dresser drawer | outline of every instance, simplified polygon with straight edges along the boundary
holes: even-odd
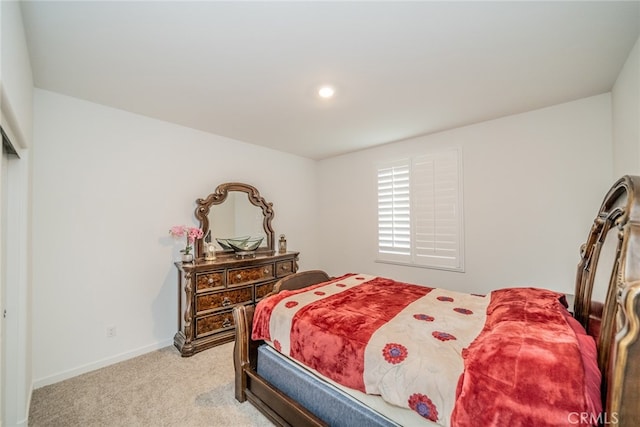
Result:
[[[294,261],[292,260],[288,260],[284,261],[281,261],[276,263],[276,277],[280,278],[291,274],[295,272],[294,265]]]
[[[253,302],[253,287],[249,286],[243,288],[211,293],[196,295],[196,312],[199,313],[215,309],[226,308],[241,304],[247,304]]]
[[[224,330],[228,330],[234,328],[234,321],[232,311],[226,311],[224,312],[217,313],[207,316],[197,317],[195,321],[195,337],[198,338],[216,333]]]
[[[215,271],[211,272],[207,272],[201,273],[196,274],[196,292],[200,292],[224,288],[225,284],[225,278],[224,271]]]
[[[255,285],[255,301],[257,302],[273,290],[276,281],[272,281],[272,282],[263,283]]]
[[[229,270],[227,276],[227,282],[229,286],[235,286],[258,281],[267,280],[275,278],[274,273],[274,264],[271,263],[258,266],[232,270]]]

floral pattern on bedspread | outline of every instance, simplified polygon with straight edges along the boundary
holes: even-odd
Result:
[[[390,404],[410,409],[425,418],[447,426],[455,401],[456,386],[463,369],[462,350],[470,344],[483,328],[489,298],[398,282],[388,279],[358,274],[350,275],[303,290],[281,293],[258,304],[254,317],[253,338],[278,344],[278,350],[342,385],[371,394],[379,395]]]

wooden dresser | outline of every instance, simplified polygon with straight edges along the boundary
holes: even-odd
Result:
[[[178,331],[174,337],[174,343],[183,357],[189,356],[213,346],[234,340],[235,329],[232,311],[233,307],[239,305],[254,305],[273,289],[274,284],[281,278],[297,271],[298,252],[287,252],[271,255],[258,253],[255,258],[243,259],[236,259],[233,254],[218,254],[216,261],[206,261],[199,259],[193,263],[175,263],[179,271],[178,286]]]

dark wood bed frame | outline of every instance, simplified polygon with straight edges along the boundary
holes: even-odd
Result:
[[[626,176],[616,182],[606,195],[592,226],[586,242],[580,249],[581,259],[578,265],[575,290],[574,316],[595,339],[598,349],[598,362],[602,375],[601,391],[604,411],[599,420],[602,425],[613,425],[635,427],[640,426],[640,183],[640,177]],[[247,399],[275,424],[283,426],[325,426],[326,424],[257,374],[257,348],[263,341],[251,341],[251,328],[254,310],[251,306],[234,307],[236,338],[234,352],[235,378],[235,398],[242,403]],[[600,252],[608,235],[617,238],[615,258],[604,303],[591,301]],[[297,289],[330,279],[325,272],[314,270],[295,274],[282,279],[274,289],[276,293],[284,289]]]

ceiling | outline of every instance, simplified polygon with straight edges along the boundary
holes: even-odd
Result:
[[[388,2],[268,1],[255,2],[185,1],[23,1],[22,12],[36,87],[313,159],[321,159],[382,144],[548,106],[610,91],[629,53],[640,34],[640,1],[465,2],[457,1]],[[317,97],[317,87],[328,82],[337,89],[330,101]]]

